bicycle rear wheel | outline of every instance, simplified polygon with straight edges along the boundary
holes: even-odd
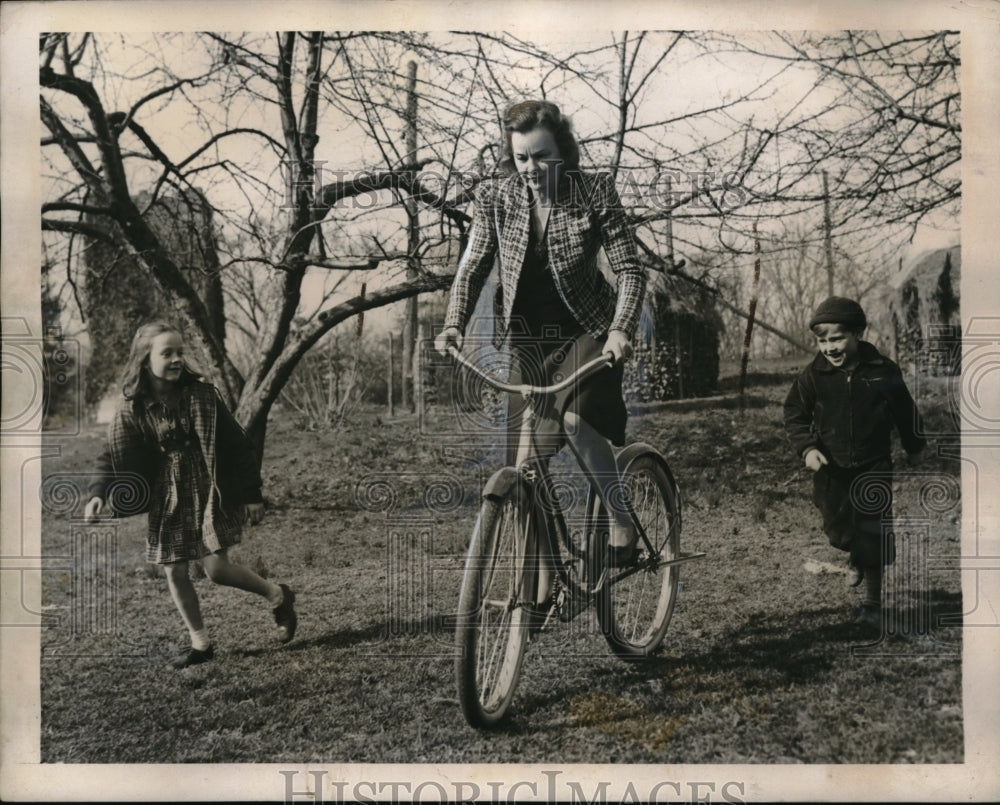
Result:
[[[644,452],[632,459],[621,471],[623,489],[648,538],[652,551],[640,540],[640,554],[635,566],[623,569],[609,569],[607,580],[596,596],[598,622],[611,649],[619,657],[626,660],[641,660],[655,652],[664,639],[675,604],[680,570],[676,565],[663,564],[679,557],[680,527],[679,501],[675,487],[656,454]],[[603,556],[606,543],[600,527],[591,531],[591,556]],[[607,524],[607,514],[602,512],[598,519],[599,526]]]
[[[529,630],[530,608],[534,602],[536,577],[527,557],[533,557],[530,523],[529,497],[522,485],[516,484],[500,498],[483,500],[467,558],[460,597],[456,633],[457,648],[456,675],[460,704],[468,723],[475,727],[490,727],[499,722],[507,712],[518,681]]]

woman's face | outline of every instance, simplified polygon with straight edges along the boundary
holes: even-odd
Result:
[[[180,379],[183,367],[183,342],[180,334],[173,332],[164,332],[154,337],[150,342],[149,369],[154,378],[169,382],[175,382]]]
[[[558,182],[561,163],[561,155],[552,133],[545,128],[535,128],[525,132],[511,132],[511,146],[512,154],[518,173],[524,176],[536,192],[551,198],[555,193]]]

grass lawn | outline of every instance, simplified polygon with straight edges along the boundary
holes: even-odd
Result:
[[[457,423],[446,411],[433,410],[421,429],[412,415],[388,419],[382,411],[358,410],[343,429],[309,432],[275,417],[269,431],[263,471],[268,510],[263,523],[247,531],[234,556],[270,578],[289,583],[298,594],[299,634],[287,647],[276,642],[268,605],[241,592],[195,581],[216,647],[215,661],[179,672],[163,666],[188,640],[161,575],[144,562],[144,516],[85,530],[71,518],[80,512],[53,494],[43,506],[44,555],[68,559],[43,571],[42,686],[42,762],[91,763],[238,762],[355,763],[957,763],[963,760],[959,459],[937,455],[938,445],[957,444],[945,383],[928,383],[920,402],[935,438],[924,462],[915,468],[898,461],[896,505],[900,559],[886,585],[887,601],[903,619],[895,634],[870,633],[851,621],[860,594],[846,586],[846,556],[828,545],[810,501],[807,472],[791,454],[780,425],[781,402],[792,376],[786,371],[755,374],[742,411],[733,378],[725,378],[717,397],[638,407],[629,422],[629,438],[649,441],[665,453],[681,485],[684,504],[683,549],[708,553],[681,571],[682,588],[662,652],[644,665],[627,665],[610,657],[591,611],[531,643],[509,721],[490,733],[467,727],[456,700],[450,618],[457,604],[463,556],[476,514],[478,489],[498,463],[495,435],[443,438]],[[42,466],[47,485],[81,484],[100,448],[104,428],[90,427],[79,437],[46,436],[53,450]],[[558,457],[556,471],[570,471],[565,455]]]

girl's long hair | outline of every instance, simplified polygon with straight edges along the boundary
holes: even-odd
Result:
[[[510,176],[516,174],[511,143],[512,133],[517,132],[522,134],[537,128],[545,129],[551,133],[559,150],[564,175],[577,172],[579,168],[580,153],[578,144],[573,133],[570,119],[563,115],[556,104],[542,100],[528,100],[515,103],[506,110],[503,120],[503,139],[501,145],[501,157],[498,166],[503,175]]]
[[[149,358],[151,351],[151,343],[154,338],[165,333],[175,333],[184,338],[180,328],[165,320],[157,320],[141,325],[137,330],[133,338],[128,358],[121,378],[123,394],[126,400],[137,401],[147,398],[153,390],[149,366]],[[182,385],[200,379],[202,374],[186,355],[183,358],[183,369],[178,383]]]

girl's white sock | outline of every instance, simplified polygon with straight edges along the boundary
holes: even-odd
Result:
[[[206,651],[211,645],[211,641],[208,635],[207,629],[196,630],[190,630],[191,643],[193,648],[200,651]]]

